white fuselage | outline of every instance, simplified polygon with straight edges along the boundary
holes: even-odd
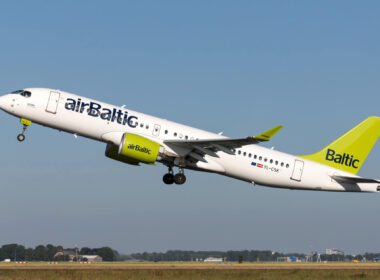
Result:
[[[8,94],[0,97],[0,108],[15,116],[27,119],[39,124],[78,135],[107,143],[119,144],[121,137],[125,132],[137,134],[158,142],[170,152],[181,155],[181,150],[173,150],[164,144],[164,140],[210,139],[227,138],[220,135],[148,115],[58,90],[39,88],[27,89],[33,94],[29,97],[13,94]],[[217,173],[252,183],[267,186],[283,188],[332,191],[351,191],[376,192],[377,185],[368,183],[353,184],[337,182],[329,176],[334,175],[352,176],[352,174],[308,160],[257,145],[248,145],[236,150],[234,154],[229,154],[221,151],[217,152],[217,157],[205,155],[207,163],[189,164],[186,168]],[[51,92],[57,93],[53,96]]]

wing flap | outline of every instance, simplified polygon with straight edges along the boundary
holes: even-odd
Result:
[[[223,138],[211,139],[189,140],[165,140],[164,143],[168,145],[176,145],[184,147],[194,148],[199,150],[204,149],[210,149],[216,151],[222,151],[227,153],[231,153],[231,149],[241,148],[242,146],[256,144],[264,141],[268,141],[284,126],[277,126],[269,130],[256,136],[250,136],[243,138]]]
[[[238,148],[245,145],[256,144],[260,142],[262,142],[256,139],[252,136],[248,136],[250,137],[242,138],[228,138],[214,139],[192,140],[165,140],[164,143],[167,144],[172,144],[176,145],[192,147],[213,148],[213,147],[217,148],[218,144],[226,148],[232,149],[233,148]]]
[[[243,138],[232,138],[222,137],[213,139],[183,140],[164,140],[163,143],[168,146],[178,154],[182,157],[188,156],[196,161],[207,163],[204,157],[207,155],[211,157],[218,157],[220,156],[216,153],[220,151],[232,155],[235,153],[234,149],[240,148],[243,146],[255,144],[265,141],[269,141],[273,135],[275,135],[283,126],[277,126],[256,136],[250,136]]]

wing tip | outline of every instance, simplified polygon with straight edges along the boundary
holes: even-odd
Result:
[[[283,125],[279,125],[274,127],[273,128],[266,131],[254,137],[256,139],[263,141],[268,141],[279,131],[283,128]]]

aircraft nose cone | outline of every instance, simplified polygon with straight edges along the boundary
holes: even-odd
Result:
[[[3,109],[4,111],[6,101],[6,97],[4,96],[0,96],[0,109]]]

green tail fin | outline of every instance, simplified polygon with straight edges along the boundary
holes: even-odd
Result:
[[[339,169],[355,174],[358,172],[372,148],[380,135],[380,117],[373,116],[368,118],[352,129],[317,153],[309,155],[300,156],[300,157],[320,163]]]

